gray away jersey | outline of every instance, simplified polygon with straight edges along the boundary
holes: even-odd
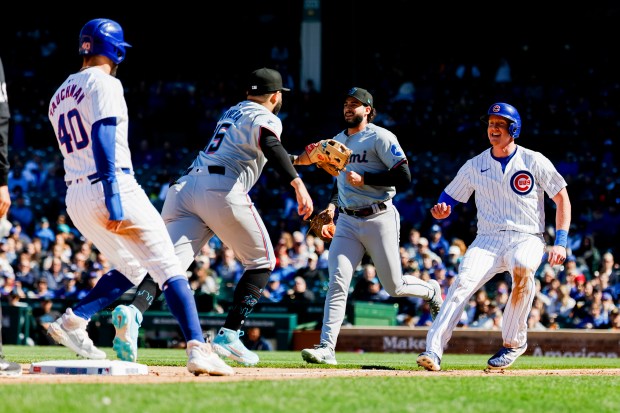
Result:
[[[218,121],[215,132],[207,146],[199,154],[192,166],[220,165],[226,168],[227,174],[234,174],[242,184],[247,192],[252,188],[258,179],[267,161],[260,147],[260,136],[261,126],[274,132],[275,136],[279,139],[282,132],[282,124],[280,119],[266,108],[260,104],[246,100],[228,109]]]
[[[351,136],[347,136],[344,130],[333,138],[344,144],[352,150],[350,162],[346,167],[346,171],[353,171],[362,175],[366,172],[385,172],[403,160],[406,156],[394,134],[386,129],[370,123],[365,129]],[[349,184],[346,179],[346,173],[340,173],[338,177],[338,198],[339,206],[352,209],[356,209],[380,202],[389,200],[394,197],[396,190],[394,186],[378,186],[364,185],[360,187],[355,187]]]

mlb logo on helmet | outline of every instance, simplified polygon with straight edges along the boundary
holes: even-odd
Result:
[[[493,106],[492,111],[492,112],[496,113],[501,111],[501,107],[497,104]]]

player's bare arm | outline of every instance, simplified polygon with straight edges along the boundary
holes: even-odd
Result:
[[[569,230],[571,217],[571,203],[566,188],[564,188],[560,191],[552,199],[556,205],[556,238],[555,245],[551,246],[548,252],[548,262],[552,265],[558,265],[564,263],[567,255],[566,242],[565,238]]]
[[[298,203],[298,214],[306,221],[311,215],[313,211],[313,202],[301,178],[297,177],[291,181],[291,186],[293,186],[295,190],[297,203]]]
[[[292,155],[291,162],[292,160],[293,165],[311,165],[312,163],[307,153],[305,151],[298,155]]]

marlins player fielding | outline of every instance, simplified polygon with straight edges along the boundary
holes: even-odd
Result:
[[[418,297],[428,302],[433,316],[438,313],[443,300],[440,285],[434,280],[425,281],[413,275],[403,275],[399,252],[400,214],[392,202],[397,185],[410,185],[411,177],[406,156],[394,134],[386,129],[371,123],[376,114],[372,95],[366,89],[352,88],[346,94],[343,109],[343,115],[347,128],[336,135],[333,139],[345,145],[353,151],[346,169],[337,176],[328,210],[333,215],[338,205],[340,213],[329,251],[329,285],[326,300],[320,343],[313,349],[303,349],[302,358],[309,363],[336,364],[335,352],[336,342],[345,316],[347,296],[354,272],[366,253],[371,257],[382,285],[392,297]]]

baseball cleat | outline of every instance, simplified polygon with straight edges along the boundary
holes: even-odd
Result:
[[[22,375],[22,369],[21,365],[17,363],[4,360],[4,359],[0,358],[0,377],[18,377]]]
[[[335,357],[335,352],[325,343],[314,346],[314,349],[304,349],[301,353],[303,360],[309,363],[318,364],[322,364],[337,365],[337,361]]]
[[[90,359],[99,360],[107,359],[106,353],[95,347],[93,342],[88,335],[86,328],[89,321],[75,315],[70,307],[65,313],[48,327],[47,333],[55,342],[69,348],[74,351],[80,356]]]
[[[503,347],[494,355],[488,360],[488,369],[493,370],[502,370],[509,367],[514,363],[516,359],[526,351],[527,347],[527,343],[522,346],[517,348],[511,348]]]
[[[417,361],[418,366],[422,367],[429,371],[440,371],[441,369],[440,364],[441,360],[434,352],[430,351],[425,351],[418,356]]]
[[[428,301],[430,308],[431,315],[434,321],[437,316],[443,303],[442,293],[440,284],[435,280],[432,279],[427,282],[433,287],[434,295]]]
[[[187,343],[187,347],[186,351],[189,357],[187,365],[188,371],[196,376],[202,374],[206,374],[214,376],[227,376],[235,374],[234,370],[214,352],[210,343],[202,343],[196,340],[191,340]]]
[[[245,333],[242,331],[235,331],[222,327],[212,342],[213,349],[219,356],[229,358],[237,362],[247,366],[255,366],[259,361],[258,355],[247,349],[240,339]]]
[[[133,305],[127,306],[123,305],[119,305],[112,311],[112,322],[116,331],[116,335],[113,341],[113,348],[120,360],[131,362],[136,362],[138,353],[138,335],[143,316],[137,308]]]

